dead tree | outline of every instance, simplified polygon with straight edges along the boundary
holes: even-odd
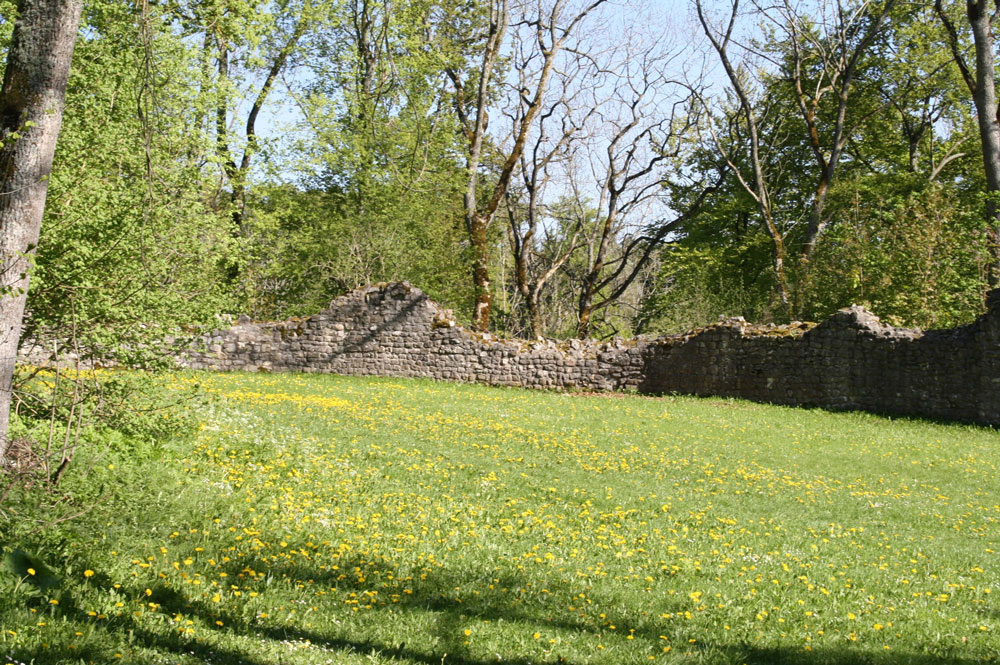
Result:
[[[549,96],[520,160],[518,189],[509,189],[505,198],[508,218],[508,239],[511,247],[515,287],[524,309],[524,327],[534,339],[543,337],[544,329],[541,297],[547,285],[577,249],[583,225],[579,217],[567,223],[559,219],[547,197],[547,189],[566,169],[578,144],[587,139],[586,130],[591,119],[599,111],[592,90],[604,84],[606,77],[597,67],[592,55],[579,52],[568,55],[559,70]],[[530,62],[543,56],[532,43],[517,42],[515,50],[516,58],[514,65],[519,74],[514,93],[515,103],[507,115],[512,127],[522,126],[531,102],[521,93],[528,89],[528,74],[532,69]]]
[[[577,334],[582,339],[592,335],[594,315],[619,301],[640,274],[654,252],[666,238],[699,210],[707,195],[718,183],[705,184],[684,211],[655,210],[657,205],[662,205],[665,193],[661,175],[662,165],[676,161],[693,146],[700,113],[696,95],[688,84],[670,78],[665,72],[678,61],[680,50],[667,52],[661,43],[652,43],[638,38],[628,39],[616,66],[608,69],[620,73],[609,82],[610,97],[602,106],[602,128],[607,143],[591,157],[590,171],[597,186],[597,219],[590,229],[584,248],[585,262],[577,293]],[[574,177],[573,184],[578,200],[582,200],[578,177]]]

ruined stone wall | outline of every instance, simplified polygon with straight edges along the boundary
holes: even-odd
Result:
[[[644,360],[640,344],[501,340],[486,334],[475,333],[456,325],[451,313],[439,307],[420,290],[403,282],[356,290],[334,301],[329,308],[312,317],[277,323],[253,323],[245,319],[231,329],[212,333],[202,339],[202,350],[188,351],[182,358],[182,365],[199,369],[327,372],[355,375],[405,376],[522,387],[613,391],[637,387],[643,380]]]
[[[783,327],[771,329],[752,328],[740,320],[718,324],[681,343],[652,344],[646,362],[645,381],[639,385],[642,391],[728,396],[780,404],[864,410],[897,415],[909,415],[1000,424],[1000,392],[996,383],[1000,376],[1000,338],[991,327],[1000,316],[999,311],[971,325],[950,330],[925,332],[887,327],[860,306],[840,310],[828,320],[805,331]]]
[[[729,396],[782,404],[815,406],[1000,424],[1000,297],[991,304],[990,312],[968,327],[926,332],[888,327],[861,307],[846,308],[818,326],[755,327],[737,318],[689,334],[669,336],[655,340],[610,343],[501,340],[456,326],[453,317],[413,286],[398,283],[357,290],[334,301],[328,309],[311,317],[278,323],[254,323],[244,319],[232,329],[207,334],[197,348],[182,355],[181,364],[200,369],[328,372],[357,375],[406,376],[523,387],[607,391],[637,389],[642,392]]]

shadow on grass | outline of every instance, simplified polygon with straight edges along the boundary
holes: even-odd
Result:
[[[303,643],[330,653],[333,663],[352,655],[377,656],[387,662],[432,665],[481,665],[500,662],[516,665],[540,665],[576,662],[555,652],[542,656],[511,652],[483,657],[469,653],[461,630],[472,621],[520,623],[527,631],[556,629],[577,637],[588,635],[633,635],[636,642],[660,649],[660,629],[653,617],[630,624],[627,617],[610,615],[605,619],[616,624],[617,632],[608,634],[604,627],[587,618],[548,618],[545,606],[511,602],[500,594],[482,595],[457,605],[449,591],[466,583],[483,581],[481,576],[464,579],[443,572],[413,585],[413,591],[390,606],[399,613],[425,614],[431,621],[429,640],[401,634],[390,640],[368,638],[359,629],[347,634],[310,630],[294,624],[281,625],[224,611],[204,598],[185,595],[184,590],[162,584],[147,589],[139,584],[118,589],[123,598],[148,600],[166,620],[157,627],[127,611],[91,625],[108,636],[108,644],[127,642],[143,648],[152,661],[132,656],[114,662],[114,653],[99,653],[95,646],[54,645],[42,653],[9,653],[8,660],[39,665],[62,663],[153,663],[200,662],[216,665],[275,665],[284,661],[239,646],[236,639],[226,645],[225,637],[235,637],[244,642]],[[802,647],[766,647],[700,638],[698,643],[679,645],[671,656],[682,662],[715,663],[744,663],[750,665],[856,665],[874,663],[889,665],[971,665],[982,661],[955,655],[869,651],[825,648],[804,651]],[[268,571],[272,578],[293,583],[309,581],[340,592],[363,591],[372,587],[341,571],[371,562],[342,561],[340,572],[292,564],[267,566],[263,560],[243,559],[229,564],[232,579],[248,568]],[[73,624],[87,614],[67,591],[49,611]],[[522,589],[530,585],[513,573],[491,572],[496,589]],[[196,621],[202,630],[198,639],[186,635],[167,616],[180,615]],[[113,582],[97,574],[86,583],[107,589]],[[380,573],[402,575],[385,565]],[[671,611],[683,612],[679,602]],[[434,645],[426,649],[411,642]],[[550,585],[557,593],[562,584]],[[206,640],[206,629],[215,635]],[[607,657],[600,662],[616,662]]]

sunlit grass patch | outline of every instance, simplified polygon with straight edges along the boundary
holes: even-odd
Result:
[[[176,383],[198,382],[219,400],[203,411],[201,431],[193,443],[167,443],[147,458],[116,461],[118,469],[97,468],[88,483],[122,483],[114,499],[81,518],[30,536],[17,525],[4,526],[7,545],[38,553],[61,579],[58,588],[42,589],[28,580],[0,598],[0,656],[27,662],[239,663],[468,663],[811,662],[973,663],[1000,659],[997,550],[1000,545],[999,437],[990,430],[704,399],[630,397],[613,399],[413,381],[302,375],[184,374]]]

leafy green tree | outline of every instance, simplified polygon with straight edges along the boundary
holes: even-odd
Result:
[[[990,261],[988,247],[980,241],[982,224],[975,205],[952,189],[928,181],[923,174],[894,174],[887,176],[868,176],[845,182],[831,191],[831,205],[838,219],[814,259],[814,286],[805,305],[806,315],[816,319],[849,302],[864,305],[894,325],[941,328],[964,324],[980,313],[984,295],[985,271]]]
[[[660,294],[655,300],[657,312],[670,312],[670,295],[705,292],[689,281],[709,270],[713,303],[719,294],[732,294],[720,313],[770,318],[778,312],[763,299],[746,291],[774,286],[782,293],[780,272],[753,274],[763,268],[754,236],[762,232],[771,240],[772,265],[777,265],[779,246],[806,249],[799,261],[782,261],[791,307],[779,319],[789,316],[820,318],[856,299],[886,304],[889,290],[905,288],[908,273],[901,264],[893,270],[851,272],[843,261],[865,243],[871,243],[864,256],[890,262],[907,260],[901,244],[880,242],[878,234],[851,233],[854,216],[863,206],[852,192],[872,197],[872,216],[894,221],[895,236],[922,238],[955,261],[933,263],[966,276],[961,279],[942,276],[933,283],[964,289],[951,305],[938,297],[925,297],[907,320],[900,305],[891,307],[894,320],[924,324],[974,316],[978,309],[967,304],[981,293],[972,259],[961,243],[972,241],[966,212],[975,202],[981,177],[975,168],[974,125],[959,73],[948,56],[946,32],[930,18],[928,5],[810,5],[818,17],[786,4],[773,6],[754,50],[759,59],[731,60],[732,78],[742,90],[716,101],[710,140],[690,167],[696,171],[714,168],[720,154],[732,172],[698,217],[687,224],[661,262]],[[935,225],[945,210],[956,215],[954,226],[931,233],[920,225]],[[871,279],[869,296],[841,287],[858,279]],[[728,22],[715,34],[719,47],[735,28]],[[685,191],[671,183],[672,196],[685,200]],[[689,262],[695,255],[705,260],[696,270]],[[852,251],[846,251],[844,233],[851,235]],[[823,244],[828,232],[832,246],[824,251]],[[710,266],[727,266],[728,270],[716,273]],[[885,189],[890,181],[908,184]]]
[[[298,175],[295,183],[261,187],[255,199],[260,207],[248,221],[248,236],[252,242],[248,273],[255,285],[254,312],[273,314],[305,311],[353,287],[382,280],[410,279],[449,304],[461,303],[469,291],[455,273],[466,258],[460,231],[461,139],[446,89],[443,67],[464,56],[449,30],[454,3],[417,0],[400,3],[358,0],[333,6],[323,20],[327,30],[306,35],[303,46],[314,56],[304,63],[306,85],[298,96],[304,117],[291,166]]]
[[[989,271],[989,284],[994,287],[1000,285],[1000,105],[998,99],[995,42],[995,32],[1000,25],[1000,2],[985,0],[968,0],[965,4],[965,17],[971,36],[974,65],[968,65],[968,48],[963,41],[955,22],[941,0],[935,0],[935,9],[947,33],[949,47],[975,105],[978,126],[986,195],[985,204],[988,242],[994,258]]]
[[[50,200],[37,254],[36,287],[29,301],[29,333],[40,335],[57,331],[64,342],[73,342],[83,353],[136,358],[151,336],[163,335],[177,325],[208,321],[230,304],[222,289],[223,267],[231,261],[232,246],[220,212],[213,209],[204,166],[213,148],[213,137],[197,125],[198,109],[210,108],[211,97],[188,82],[197,76],[200,52],[173,32],[173,17],[115,0],[91,1],[84,14],[85,36],[79,42],[68,87],[64,128],[50,183]]]

